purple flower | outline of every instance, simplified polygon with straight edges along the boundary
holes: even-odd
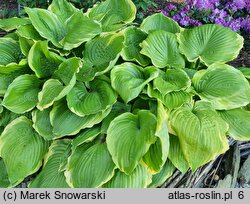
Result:
[[[250,0],[232,0],[228,2],[227,1],[226,8],[232,11],[235,11],[240,10],[246,8],[248,3],[246,2]]]
[[[160,11],[166,16],[169,16],[169,13],[167,11],[163,10]]]
[[[181,20],[181,16],[178,14],[177,14],[172,17],[174,21],[179,22]]]
[[[247,19],[243,19],[241,22],[241,26],[243,30],[245,30],[250,36],[250,18],[245,18]]]
[[[199,10],[203,9],[206,10],[212,10],[216,8],[218,6],[220,1],[218,0],[192,0],[194,1],[190,1],[193,7],[195,7]]]
[[[246,4],[245,0],[233,0],[233,3],[237,9],[238,10],[245,8]]]
[[[215,18],[215,24],[222,25],[223,26],[227,26],[227,22],[223,19],[221,19],[217,18],[216,20]]]
[[[249,13],[250,13],[250,0],[245,0],[246,4],[246,8]]]
[[[230,17],[230,16],[226,11],[222,9],[220,11],[217,7],[215,10],[213,10],[212,14],[209,16],[212,21],[215,21],[216,18],[218,22],[218,20],[229,19]]]
[[[241,26],[241,20],[240,19],[237,19],[229,21],[227,27],[228,27],[232,30],[236,32],[240,30]]]
[[[177,10],[177,8],[174,4],[171,4],[167,5],[164,9],[164,10],[169,11],[173,10]]]
[[[203,24],[201,22],[197,20],[191,19],[190,22],[191,25],[194,26],[199,26]]]
[[[182,26],[186,27],[190,25],[191,21],[190,17],[188,16],[183,16],[185,17],[181,18],[179,22],[181,26]]]

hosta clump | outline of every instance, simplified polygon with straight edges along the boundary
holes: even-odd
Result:
[[[250,118],[249,105],[250,99],[249,72],[245,67],[239,70],[226,64],[237,56],[243,45],[243,38],[229,29],[216,25],[206,25],[190,29],[181,28],[177,23],[161,14],[155,14],[144,20],[140,26],[132,26],[137,11],[131,0],[108,0],[96,5],[85,13],[77,9],[65,0],[54,0],[47,10],[26,8],[27,18],[16,18],[0,20],[0,28],[13,32],[0,39],[0,187],[12,187],[17,185],[30,175],[36,173],[28,187],[158,187],[178,168],[184,174],[190,167],[193,171],[225,152],[229,148],[227,136],[244,141],[250,140]]]

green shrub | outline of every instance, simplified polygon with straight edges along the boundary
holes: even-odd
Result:
[[[0,27],[12,33],[0,38],[0,113],[0,187],[12,187],[17,185],[30,175],[40,170],[28,187],[158,187],[177,169],[184,173],[190,168],[193,171],[227,151],[229,147],[227,135],[237,140],[250,140],[250,114],[248,105],[250,101],[249,71],[244,68],[240,71],[224,63],[236,58],[243,45],[243,38],[229,29],[218,25],[206,25],[190,29],[181,28],[177,23],[162,14],[155,14],[145,19],[139,27],[131,26],[136,16],[136,8],[131,0],[106,0],[84,14],[67,1],[54,0],[48,9],[25,8],[29,18],[16,18],[0,20]]]

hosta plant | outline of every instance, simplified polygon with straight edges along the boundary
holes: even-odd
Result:
[[[228,137],[245,141],[250,140],[250,115],[249,106],[250,98],[249,71],[245,68],[238,70],[226,63],[236,58],[243,45],[243,38],[229,29],[218,25],[206,25],[189,29],[182,28],[175,22],[162,14],[155,14],[145,19],[140,26],[134,27],[133,21],[136,15],[136,9],[131,0],[108,0],[96,5],[84,13],[65,0],[54,0],[48,9],[26,8],[27,17],[0,20],[0,27],[8,31],[14,31],[0,39],[0,187],[15,187],[28,176],[33,175],[28,187],[133,187],[140,188],[161,186],[177,167],[184,174],[189,168],[193,171],[227,151],[229,147]]]

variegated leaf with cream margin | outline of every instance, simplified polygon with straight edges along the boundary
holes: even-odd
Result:
[[[90,115],[91,114],[95,114],[101,111],[103,111],[111,107],[116,102],[117,96],[116,92],[113,90],[110,84],[109,78],[103,76],[101,77],[97,77],[92,81],[85,85],[83,82],[77,82],[75,85],[67,95],[66,100],[67,98],[67,103],[70,110],[74,113],[80,116]]]
[[[60,64],[57,70],[56,70],[51,78],[45,82],[41,90],[38,95],[39,102],[37,106],[38,109],[42,110],[47,108],[53,105],[54,102],[59,100],[66,96],[71,90],[74,86],[76,82],[76,75],[79,71],[79,69],[82,64],[82,63],[80,59],[81,58],[73,57],[66,60]]]
[[[20,26],[25,25],[27,25],[31,23],[29,19],[28,18],[24,18],[12,17],[13,18],[8,18],[0,19],[0,28],[3,30],[7,31],[11,31],[16,29]]]
[[[55,138],[59,138],[65,136],[73,136],[78,133],[83,129],[88,128],[90,128],[99,123],[108,115],[111,110],[111,107],[106,110],[102,112],[98,112],[98,113],[85,116],[81,117],[77,115],[70,111],[71,110],[67,107],[67,103],[63,100],[64,101],[59,101],[55,103],[50,113],[50,119],[53,129],[53,133],[55,136]]]
[[[168,17],[167,17],[161,13],[157,13],[155,14],[154,14],[145,18],[140,26],[140,29],[147,33],[157,30],[162,30],[175,34],[175,33],[179,33],[181,29],[179,25],[175,21]]]
[[[84,15],[81,11],[75,8],[69,3],[65,0],[54,0],[52,4],[48,10],[36,8],[25,8],[26,13],[27,13],[32,24],[41,36],[50,41],[58,48],[62,48],[66,50],[70,50],[81,45],[82,43],[87,41],[91,39],[97,35],[101,33],[101,28],[100,24]]]
[[[46,110],[41,111],[37,109],[33,110],[32,113],[33,128],[36,130],[38,134],[42,136],[45,140],[49,140],[53,139],[54,135],[53,132],[53,128],[51,124],[49,115],[50,115],[51,108],[44,109]]]
[[[149,63],[150,65],[150,59],[146,56],[141,54],[140,52],[141,50],[140,43],[147,38],[147,34],[140,29],[132,26],[129,26],[124,32],[125,41],[124,42],[124,46],[121,54],[122,58],[126,61],[134,61],[138,63],[142,66],[147,66]]]
[[[113,160],[116,165],[120,170],[128,175],[131,174],[139,163],[143,156],[149,149],[150,145],[152,145],[156,140],[155,132],[157,127],[157,121],[156,116],[147,110],[139,110],[136,115],[129,113],[124,113],[115,118],[110,124],[107,132],[107,136],[106,140],[108,149],[111,154]]]
[[[132,63],[127,62],[122,64],[121,64],[114,67],[111,71],[111,83],[112,87],[116,90],[123,100],[127,103],[138,96],[146,85],[151,81],[157,77],[158,77],[159,72],[156,68],[151,66],[149,67],[143,68],[137,65]]]
[[[35,73],[38,78],[44,78],[51,77],[58,68],[59,64],[61,64],[64,60],[64,58],[53,52],[49,51],[48,42],[46,41],[38,41],[33,44],[33,45],[30,50],[28,56],[28,62],[30,67]]]
[[[209,66],[216,62],[217,63],[225,63],[230,61],[236,58],[240,50],[243,46],[243,37],[238,34],[230,29],[216,24],[209,24],[207,25],[199,26],[192,29],[185,29],[178,35],[178,39],[180,52],[186,56],[189,61],[193,62],[199,59],[204,63]]]
[[[116,169],[114,175],[111,180],[106,183],[101,187],[105,188],[146,188],[148,184],[150,184],[152,180],[152,173],[151,175],[147,168],[148,167],[146,167],[142,165],[140,163],[130,175],[128,175],[118,169]]]
[[[123,46],[124,37],[122,33],[105,33],[87,42],[83,53],[83,65],[80,70],[76,78],[80,81],[87,82],[92,80],[97,76],[101,75],[109,71],[116,63],[119,57],[122,50]]]
[[[42,164],[42,160],[45,154],[48,150],[49,142],[45,141],[40,135],[38,135],[32,127],[32,123],[29,119],[24,116],[21,116],[10,123],[6,126],[3,132],[0,137],[0,155],[5,163],[8,176],[10,183],[10,187],[15,186],[23,181],[25,177],[34,173],[40,168]]]
[[[95,188],[100,186],[105,183],[113,177],[114,173],[115,165],[112,160],[111,156],[107,148],[107,143],[99,144],[100,143],[94,144],[84,143],[76,147],[73,151],[69,158],[66,170],[65,175],[67,179],[67,183],[72,187],[79,188]]]
[[[234,138],[236,140],[242,141],[246,141],[250,140],[250,111],[245,110],[242,108],[236,108],[238,109],[226,110],[218,111],[219,114],[222,118],[224,120],[228,123],[229,127],[228,133],[230,137]]]
[[[90,19],[96,20],[100,22],[102,26],[102,30],[105,32],[115,31],[120,29],[128,24],[132,23],[136,16],[136,8],[132,1],[133,0],[118,0],[120,1],[114,0],[106,0],[96,5],[87,12]]]
[[[178,137],[174,135],[170,135],[169,141],[170,143],[170,145],[168,157],[169,159],[175,167],[179,170],[184,174],[186,173],[189,168],[189,165],[185,158],[185,155],[184,155],[180,145],[180,142]]]
[[[165,162],[166,162],[169,150],[169,137],[167,125],[167,114],[165,109],[163,105],[160,101],[158,101],[157,106],[157,123],[155,135],[157,139],[155,143],[151,145],[147,153],[143,156],[143,160],[149,168],[152,174],[158,173],[161,169]]]
[[[52,188],[56,186],[58,188],[69,188],[69,186],[66,182],[66,178],[64,174],[65,168],[66,163],[67,165],[67,158],[69,157],[71,150],[71,140],[65,139],[61,140],[54,140],[49,149],[45,157],[45,159],[42,170],[41,171],[29,184],[29,188]]]
[[[194,89],[201,99],[211,102],[214,108],[218,110],[227,110],[241,107],[247,105],[250,101],[250,87],[249,83],[241,72],[233,67],[225,64],[217,64],[215,63],[207,68],[206,70],[197,71],[192,80]]]
[[[20,70],[26,67],[27,67],[27,61],[24,57],[22,53],[18,42],[11,38],[7,37],[2,37],[4,38],[0,38],[0,74],[9,74],[18,70]]]
[[[223,120],[219,116],[213,108],[211,104],[203,101],[199,101],[194,104],[194,107],[190,107],[190,105],[184,105],[180,107],[173,110],[170,115],[170,122],[178,137],[180,142],[181,149],[184,154],[184,156],[192,170],[195,171],[199,167],[216,158],[217,155],[224,153],[228,150],[229,147],[227,137],[226,139],[226,134],[228,130],[228,124]]]
[[[25,74],[26,75],[17,76],[19,77],[15,78],[13,82],[9,85],[7,90],[4,96],[3,102],[3,106],[15,113],[20,114],[27,112],[31,110],[37,105],[38,101],[38,92],[39,92],[42,81],[38,79],[35,75],[31,75]]]
[[[162,186],[167,179],[172,176],[172,175],[175,170],[175,166],[168,160],[167,160],[161,169],[158,173],[153,175],[152,178],[152,182],[146,187],[152,188],[156,188]]]
[[[153,65],[159,68],[171,67],[178,68],[184,68],[185,64],[185,62],[183,56],[179,53],[177,39],[175,34],[168,32],[164,30],[157,30],[149,33],[148,37],[141,43],[142,50],[141,51],[142,54],[148,56],[152,61]]]

